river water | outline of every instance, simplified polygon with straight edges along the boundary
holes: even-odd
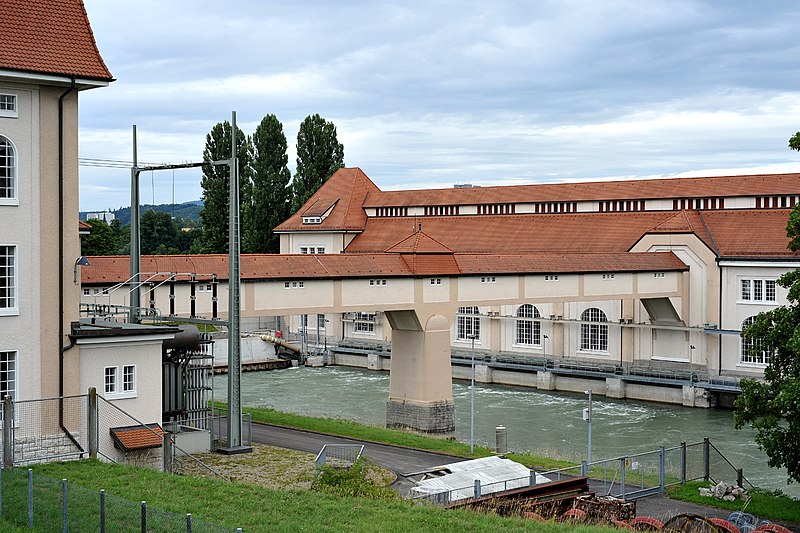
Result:
[[[592,456],[594,461],[653,450],[661,446],[669,447],[702,441],[705,436],[737,467],[744,469],[744,474],[754,485],[772,489],[778,488],[795,497],[800,497],[799,484],[787,485],[785,471],[768,468],[766,457],[755,445],[752,430],[734,430],[732,411],[717,409],[695,409],[662,404],[610,399],[594,395],[593,399]],[[586,395],[489,384],[476,384],[474,397],[475,443],[494,447],[496,426],[503,425],[507,427],[509,451],[525,451],[579,461],[586,458],[588,445],[587,424],[582,418],[582,410],[589,405]],[[303,367],[277,371],[242,373],[242,402],[244,406],[265,407],[301,414],[345,419],[384,427],[389,384],[389,373],[335,366],[320,368]],[[469,381],[453,380],[453,393],[456,409],[456,438],[467,443],[470,437],[470,398]],[[213,396],[221,401],[227,398],[227,376],[215,376]]]

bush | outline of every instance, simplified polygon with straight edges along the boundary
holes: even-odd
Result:
[[[324,465],[311,487],[315,491],[349,497],[364,497],[377,500],[392,501],[401,499],[399,494],[378,481],[383,477],[379,468],[361,456],[350,468],[339,468],[328,465]]]

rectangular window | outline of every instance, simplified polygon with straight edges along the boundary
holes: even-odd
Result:
[[[495,283],[496,281],[496,277],[492,276],[488,276],[486,277],[481,277],[481,283]]]
[[[16,201],[17,195],[17,158],[15,149],[12,143],[6,138],[0,135],[0,199],[6,204]]]
[[[441,278],[431,278],[430,280],[430,284],[433,285],[441,285],[442,281]]]
[[[14,118],[18,117],[17,95],[4,93],[0,95],[0,117],[9,117]]]
[[[319,329],[324,330],[326,327],[326,322],[325,315],[323,314],[317,314],[317,322]]]
[[[654,273],[654,278],[665,278],[665,273],[663,272],[658,272]]]
[[[84,288],[83,291],[83,295],[85,296],[89,296],[90,294],[90,289],[88,288]]]
[[[385,279],[370,279],[369,281],[369,285],[372,286],[386,286],[387,284],[387,280]]]
[[[106,394],[113,394],[117,392],[117,367],[105,367],[104,372],[104,390]]]
[[[14,351],[2,351],[0,354],[0,398],[4,398],[8,394],[13,400],[16,396],[16,357],[17,353]]]
[[[309,252],[309,251],[308,247],[303,246],[301,247],[300,248],[300,254],[308,254]]]
[[[14,314],[17,310],[17,289],[16,246],[0,246],[0,314]]]
[[[545,281],[556,281],[559,279],[558,275],[545,275],[544,278]]]
[[[603,274],[602,277],[603,280],[610,280],[615,278],[615,274]]]
[[[463,315],[478,315],[479,311],[478,307],[458,307],[457,326],[456,334],[457,340],[478,340],[480,337],[480,316],[460,316]]]
[[[354,322],[354,332],[359,333],[374,334],[376,313],[368,313],[360,312],[356,314]]]
[[[740,279],[740,300],[745,302],[764,303],[769,303],[776,302],[776,281],[768,279]]]
[[[136,388],[135,373],[135,365],[124,365],[123,368],[123,387],[122,392],[135,392]]]

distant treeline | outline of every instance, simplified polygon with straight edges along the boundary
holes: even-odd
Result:
[[[141,213],[151,210],[167,213],[174,218],[192,221],[196,223],[200,221],[200,212],[203,207],[203,202],[199,200],[177,204],[143,205],[139,208]],[[130,223],[130,207],[120,207],[119,209],[107,211],[115,215],[115,217],[123,226]],[[80,212],[80,220],[85,221],[88,213],[93,213],[104,212],[99,209],[94,211],[84,211]]]

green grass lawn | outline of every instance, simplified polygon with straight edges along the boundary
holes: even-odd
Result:
[[[710,497],[699,496],[698,488],[703,487],[709,487],[710,483],[702,481],[688,482],[684,485],[672,487],[668,491],[670,497],[679,500],[693,502],[701,505],[734,511],[743,511],[762,518],[800,523],[800,501],[784,495],[776,494],[770,491],[750,491],[751,501],[746,504],[741,501],[729,502]]]
[[[239,526],[247,532],[344,531],[438,532],[487,532],[506,531],[561,532],[574,531],[586,533],[614,531],[606,528],[564,525],[548,522],[537,522],[440,508],[403,501],[388,501],[337,496],[310,491],[277,491],[254,485],[166,474],[157,471],[91,461],[75,461],[34,466],[34,475],[51,477],[57,494],[46,496],[58,512],[60,501],[60,478],[68,479],[74,493],[79,486],[88,488],[91,495],[104,488],[110,498],[125,498],[129,503],[125,525],[119,522],[109,531],[126,531],[129,523],[133,521],[131,531],[137,531],[136,510],[140,501],[145,500],[153,511],[161,510],[175,512],[179,519],[189,512],[196,519],[233,529]],[[96,500],[90,496],[82,503],[71,503],[72,508],[78,508],[77,514],[89,523],[94,519]],[[13,490],[4,490],[4,502],[12,498]],[[91,530],[85,524],[69,531]],[[116,520],[109,510],[107,520]],[[27,520],[23,511],[21,521]]]

